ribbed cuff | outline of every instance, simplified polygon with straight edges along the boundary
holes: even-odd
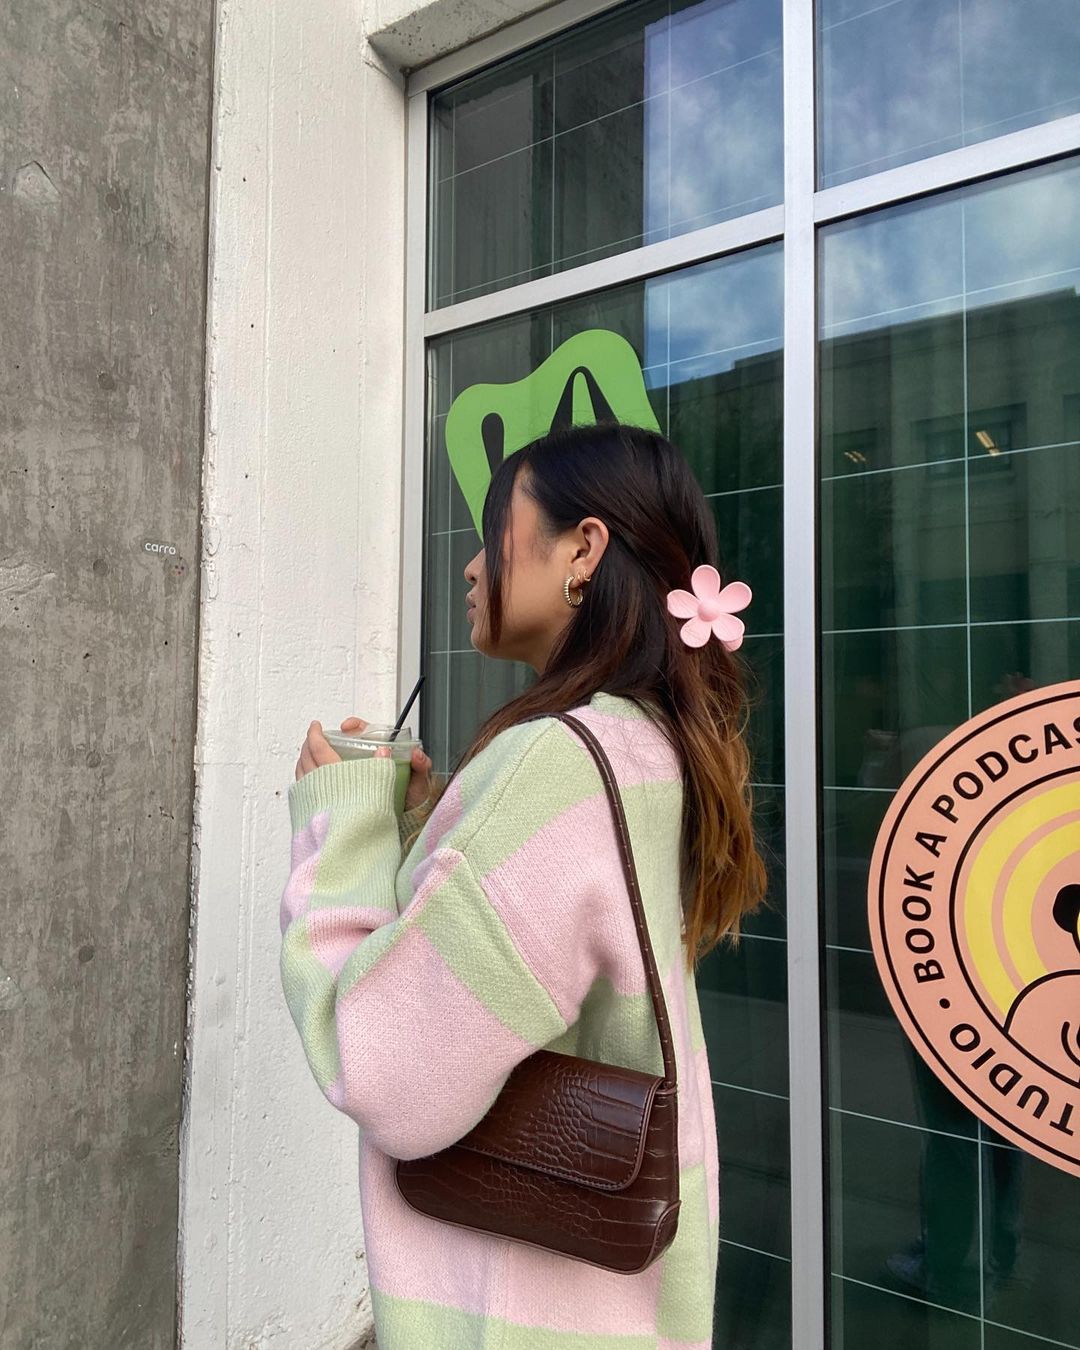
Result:
[[[388,758],[369,758],[339,761],[318,767],[290,786],[288,796],[293,833],[303,828],[313,815],[328,808],[344,806],[359,807],[375,814],[395,815],[395,795],[396,773],[394,762]]]

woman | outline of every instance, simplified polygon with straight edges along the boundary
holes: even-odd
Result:
[[[384,759],[341,762],[312,722],[290,792],[294,866],[282,903],[284,987],[313,1072],[330,1101],[360,1124],[362,1206],[379,1350],[682,1350],[710,1346],[718,1233],[718,1167],[710,1079],[693,977],[694,964],[758,902],[765,883],[751,828],[741,672],[735,657],[748,590],[738,583],[718,594],[715,530],[707,503],[681,455],[665,438],[641,429],[609,424],[550,435],[508,457],[493,476],[484,511],[484,548],[465,568],[473,646],[486,655],[528,662],[538,673],[533,686],[486,721],[436,805],[427,804],[429,761],[417,753],[404,821],[394,819],[394,767]],[[675,1037],[679,1087],[680,1218],[677,1235],[663,1256],[639,1275],[616,1274],[533,1247],[441,1223],[408,1208],[394,1186],[395,1159],[427,1156],[459,1140],[485,1115],[513,1066],[540,1046],[660,1074],[661,1052],[609,808],[594,761],[565,724],[539,714],[571,710],[595,732],[612,761],[623,795],[651,935]],[[398,841],[427,820],[402,862]]]

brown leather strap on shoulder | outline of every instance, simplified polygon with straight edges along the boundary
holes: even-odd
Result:
[[[567,713],[552,714],[573,730],[583,742],[597,764],[614,817],[618,845],[658,1029],[664,1065],[664,1087],[674,1089],[677,1081],[675,1052],[662,984],[657,969],[642,898],[620,791],[608,756],[591,730],[578,719]]]

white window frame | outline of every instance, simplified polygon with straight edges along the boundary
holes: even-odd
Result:
[[[783,0],[785,204],[430,312],[427,304],[428,136],[431,93],[611,8],[610,0],[562,0],[551,6],[412,73],[407,83],[406,330],[399,703],[412,688],[420,669],[424,487],[427,390],[425,343],[431,338],[780,240],[784,242],[784,424],[783,481],[785,772],[793,1350],[825,1350],[828,1301],[825,1224],[825,1144],[819,888],[818,657],[816,521],[818,227],[1080,152],[1080,115],[1069,116],[830,188],[816,189],[815,120],[806,112],[816,107],[814,0]]]

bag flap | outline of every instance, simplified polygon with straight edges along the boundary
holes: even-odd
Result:
[[[538,1051],[515,1067],[491,1109],[481,1122],[456,1145],[501,1161],[597,1189],[615,1191],[628,1187],[640,1171],[652,1102],[663,1079],[645,1073],[548,1051]]]

